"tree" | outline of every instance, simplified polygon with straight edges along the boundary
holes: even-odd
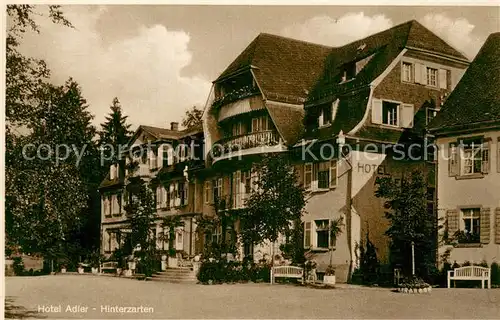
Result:
[[[126,145],[132,133],[130,130],[131,125],[126,123],[128,117],[123,115],[120,103],[117,97],[115,97],[110,107],[111,111],[106,117],[106,121],[101,124],[101,130],[99,133],[99,146],[103,149],[103,153],[106,155],[106,159],[112,159],[103,166],[108,167],[112,163],[116,162],[119,158],[118,151],[120,150],[120,146]]]
[[[33,18],[36,15],[43,15],[42,13],[35,10],[36,5],[7,5],[7,12],[8,20],[7,27],[6,50],[6,114],[7,126],[15,124],[23,124],[30,119],[33,119],[33,113],[34,109],[31,101],[40,89],[48,80],[50,72],[44,61],[31,57],[27,57],[20,53],[18,49],[22,39],[23,34],[29,31],[39,33],[39,29]],[[65,18],[59,6],[55,5],[48,5],[48,17],[53,22],[72,27],[71,23]]]
[[[91,170],[95,168],[96,156],[92,141],[95,130],[90,123],[92,117],[88,111],[86,103],[77,84],[70,79],[64,86],[56,86],[45,84],[39,89],[33,101],[37,121],[28,121],[27,126],[30,130],[29,134],[22,136],[10,135],[7,142],[6,195],[6,229],[8,240],[20,247],[23,252],[39,253],[55,258],[64,252],[77,252],[78,245],[86,246],[86,241],[79,236],[88,235],[90,230],[83,229],[93,211],[89,210],[89,192],[96,187],[89,184],[92,180]],[[98,239],[98,226],[94,225],[94,237]]]
[[[198,109],[195,105],[189,110],[185,111],[185,116],[182,122],[182,126],[188,129],[191,128],[202,125],[202,122],[203,110]]]
[[[145,276],[150,278],[154,271],[154,264],[156,260],[156,244],[155,233],[151,227],[154,225],[156,217],[156,206],[151,186],[146,181],[139,177],[128,177],[128,183],[126,189],[126,196],[129,202],[124,206],[125,211],[129,218],[129,224],[131,231],[131,235],[132,247],[140,246],[140,250],[135,253],[140,260],[143,267]]]
[[[378,188],[375,196],[386,199],[386,208],[390,210],[385,212],[386,218],[390,220],[390,225],[385,234],[390,237],[391,261],[394,264],[401,265],[405,274],[411,274],[412,257],[411,252],[411,246],[413,242],[415,246],[415,263],[416,273],[426,277],[435,263],[435,234],[437,222],[435,218],[434,213],[427,210],[426,186],[425,180],[422,173],[418,171],[413,171],[410,176],[403,176],[400,184],[395,182],[390,177],[377,179]]]
[[[303,187],[298,185],[296,174],[293,167],[283,155],[266,155],[254,168],[252,173],[255,177],[253,185],[253,191],[250,197],[245,201],[245,206],[240,215],[240,220],[241,226],[240,230],[242,238],[245,243],[260,244],[267,240],[271,242],[275,242],[280,234],[289,236],[292,232],[294,227],[294,222],[299,220],[304,212],[305,202],[305,191]]]

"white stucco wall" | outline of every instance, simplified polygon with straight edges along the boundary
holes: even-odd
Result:
[[[438,139],[437,143],[440,148],[438,163],[438,214],[440,218],[445,218],[447,210],[459,208],[463,206],[476,206],[486,208],[490,208],[490,240],[489,244],[482,244],[482,247],[467,248],[444,246],[440,248],[441,254],[447,248],[452,248],[450,262],[456,261],[460,263],[465,261],[478,262],[485,260],[489,263],[493,261],[500,262],[500,244],[495,244],[495,230],[500,227],[495,224],[495,208],[500,207],[500,171],[498,158],[499,154],[499,149],[498,137],[500,137],[500,131],[490,131],[492,132],[477,133],[473,134],[442,138]],[[448,171],[449,160],[448,162],[449,143],[456,141],[458,138],[477,137],[482,135],[486,138],[491,138],[490,149],[490,168],[489,173],[480,178],[470,179],[459,179],[449,176]]]

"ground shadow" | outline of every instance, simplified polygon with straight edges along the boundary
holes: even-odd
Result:
[[[5,302],[5,311],[4,315],[5,319],[19,319],[36,318],[40,319],[42,318],[46,318],[45,316],[38,312],[34,310],[29,310],[22,306],[18,305],[15,304],[14,299],[13,297],[6,297]]]

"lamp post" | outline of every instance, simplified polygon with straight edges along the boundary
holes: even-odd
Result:
[[[414,277],[415,273],[415,257],[414,248],[415,244],[414,246],[414,241],[411,242],[412,252],[412,274]]]

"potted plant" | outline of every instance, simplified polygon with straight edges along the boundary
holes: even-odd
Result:
[[[335,272],[335,267],[331,265],[329,265],[326,269],[324,277],[323,283],[327,285],[335,285],[336,281]]]
[[[98,274],[99,272],[100,261],[103,259],[98,251],[95,252],[93,252],[91,256],[91,270],[92,274]]]
[[[84,272],[84,268],[82,263],[80,262],[78,265],[78,266],[77,270],[79,274],[83,274]]]
[[[129,270],[133,273],[136,268],[136,261],[133,255],[129,255],[128,258],[127,265],[128,263],[128,270]]]
[[[330,254],[330,262],[325,272],[324,279],[324,283],[328,285],[335,285],[336,280],[335,275],[335,268],[333,265],[333,253],[335,244],[338,237],[342,232],[342,227],[344,226],[343,219],[343,215],[337,219],[331,221],[329,227],[330,244],[329,248]]]
[[[170,268],[174,268],[178,267],[177,250],[174,248],[170,248],[168,251],[168,267]]]
[[[113,258],[117,263],[117,271],[116,269],[117,275],[121,275],[125,266],[125,260],[124,255],[121,249],[116,249],[113,254]]]
[[[61,272],[62,273],[66,273],[67,269],[65,264],[63,264],[60,266]]]

